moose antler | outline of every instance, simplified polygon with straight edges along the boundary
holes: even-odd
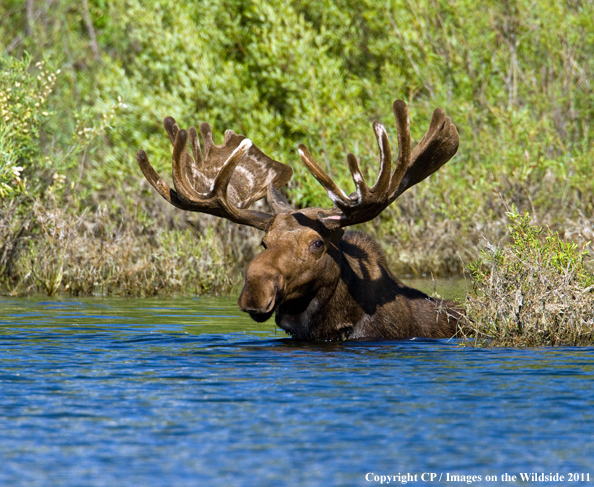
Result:
[[[410,127],[406,104],[401,100],[396,100],[393,105],[393,111],[396,119],[399,154],[392,174],[391,171],[391,151],[386,130],[380,122],[374,122],[373,127],[378,143],[380,155],[380,166],[378,179],[373,187],[369,188],[362,175],[356,157],[350,152],[347,156],[347,162],[356,186],[356,193],[347,196],[320,167],[313,158],[305,145],[299,144],[299,155],[309,171],[323,186],[334,203],[335,209],[320,212],[318,218],[322,223],[336,225],[342,227],[371,220],[379,214],[407,189],[423,180],[436,171],[456,153],[459,143],[459,137],[456,129],[441,107],[435,110],[429,128],[419,143],[411,153]]]
[[[201,124],[200,129],[204,145],[204,156],[202,153],[196,129],[192,126],[187,130],[180,130],[173,117],[166,117],[164,121],[165,128],[173,147],[173,169],[172,174],[175,190],[171,189],[150,164],[146,153],[142,150],[137,151],[137,161],[145,177],[164,199],[180,209],[206,213],[225,218],[237,223],[247,225],[265,230],[274,216],[264,213],[247,209],[252,203],[265,196],[269,184],[278,189],[288,182],[292,175],[292,168],[270,158],[263,153],[248,139],[229,130],[225,131],[224,143],[220,146],[213,144],[211,127],[206,123]],[[192,149],[192,156],[188,150],[188,138]]]

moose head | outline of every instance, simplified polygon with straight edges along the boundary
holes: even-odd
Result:
[[[348,154],[347,161],[357,192],[346,195],[316,162],[302,143],[298,150],[301,160],[327,192],[334,205],[331,209],[314,208],[294,209],[278,190],[292,177],[292,168],[266,156],[249,139],[228,130],[221,146],[213,144],[211,128],[204,122],[200,127],[204,148],[202,152],[196,129],[181,130],[171,117],[165,118],[164,125],[173,146],[173,190],[152,168],[144,151],[138,150],[137,160],[146,178],[164,199],[180,209],[207,213],[264,231],[263,250],[248,266],[245,283],[238,302],[240,308],[258,322],[267,321],[275,312],[277,325],[295,338],[323,340],[406,338],[414,336],[449,337],[455,334],[457,311],[451,303],[438,301],[404,285],[391,274],[379,246],[369,237],[359,232],[345,232],[345,227],[373,219],[406,190],[434,173],[457,152],[459,139],[456,129],[442,109],[435,109],[429,128],[417,146],[411,151],[410,127],[406,104],[399,99],[392,105],[397,125],[398,155],[392,171],[392,154],[386,131],[382,123],[374,122],[373,126],[379,149],[379,175],[375,184],[370,188],[363,178],[356,156]],[[273,213],[269,214],[249,209],[250,205],[265,196]]]

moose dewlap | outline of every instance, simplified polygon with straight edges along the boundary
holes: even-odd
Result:
[[[320,167],[303,144],[299,144],[299,154],[306,167],[325,189],[334,204],[333,209],[309,208],[295,210],[278,191],[293,176],[291,167],[267,157],[249,139],[228,130],[221,146],[214,145],[210,126],[204,122],[200,127],[204,148],[200,144],[196,128],[181,131],[173,118],[165,117],[164,126],[173,146],[173,189],[156,173],[144,151],[138,150],[137,160],[146,178],[162,197],[180,209],[207,213],[264,231],[263,250],[248,266],[244,287],[238,301],[239,307],[258,322],[268,320],[274,313],[277,325],[295,338],[306,340],[363,340],[417,337],[445,338],[455,335],[459,312],[452,303],[431,298],[421,292],[404,285],[392,275],[378,244],[362,232],[344,232],[345,227],[373,219],[407,189],[425,179],[452,158],[458,149],[459,137],[455,127],[442,109],[435,109],[429,128],[417,146],[411,151],[410,127],[406,104],[399,99],[392,105],[396,121],[399,153],[392,172],[391,149],[384,126],[378,122],[372,123],[380,153],[379,177],[372,188],[366,184],[355,156],[348,153],[347,160],[357,191],[347,196]],[[268,214],[248,209],[250,205],[265,196],[274,214]]]

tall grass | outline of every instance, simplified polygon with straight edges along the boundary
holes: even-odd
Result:
[[[160,294],[199,295],[204,293],[227,294],[238,284],[240,274],[228,261],[238,261],[229,247],[225,231],[215,232],[217,222],[211,218],[204,219],[189,232],[182,229],[168,228],[164,219],[160,222],[150,222],[145,218],[124,221],[110,214],[107,205],[100,205],[96,211],[86,211],[76,215],[69,215],[57,203],[54,196],[45,200],[43,205],[35,201],[26,220],[12,219],[16,224],[0,226],[0,238],[4,245],[0,249],[0,264],[4,278],[2,283],[5,291],[11,294],[43,293],[52,296],[59,292],[74,295],[111,294],[137,296],[150,296]],[[15,216],[16,205],[2,207],[4,214]]]

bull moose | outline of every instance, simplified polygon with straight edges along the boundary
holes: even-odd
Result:
[[[406,190],[428,177],[453,157],[458,148],[459,138],[456,128],[440,107],[434,111],[429,128],[412,152],[407,105],[400,99],[392,104],[397,126],[398,154],[393,173],[390,143],[384,126],[377,121],[372,124],[379,147],[379,175],[373,188],[366,184],[355,156],[348,153],[347,162],[356,187],[356,193],[346,195],[314,160],[305,145],[300,144],[298,150],[301,160],[327,192],[334,205],[332,209],[312,208],[294,209],[279,191],[292,177],[291,167],[269,158],[246,138],[227,129],[222,146],[214,145],[210,126],[206,122],[199,125],[203,143],[203,153],[195,127],[181,131],[173,118],[166,117],[163,124],[173,146],[172,177],[175,189],[171,189],[150,164],[145,151],[138,150],[137,160],[145,177],[164,199],[180,209],[211,214],[267,232],[261,242],[264,249],[248,266],[244,285],[238,301],[239,308],[258,322],[266,321],[275,313],[276,324],[294,338],[304,340],[354,340],[399,339],[411,337],[447,338],[455,335],[459,313],[453,303],[432,298],[417,290],[406,286],[393,276],[377,243],[364,233],[343,230],[348,226],[372,220]],[[273,215],[247,208],[265,196]]]

